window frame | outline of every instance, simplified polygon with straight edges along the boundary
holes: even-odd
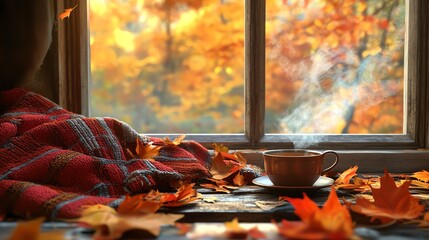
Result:
[[[409,94],[405,96],[407,102],[405,109],[408,118],[405,123],[407,131],[405,134],[346,134],[311,135],[325,138],[322,142],[308,148],[317,149],[336,149],[351,160],[347,163],[360,162],[359,157],[368,155],[370,159],[379,159],[376,161],[363,161],[371,162],[368,169],[376,169],[370,166],[382,163],[385,157],[389,157],[394,162],[388,164],[399,165],[398,169],[404,169],[403,159],[413,159],[417,161],[413,168],[428,166],[429,153],[423,149],[429,148],[429,51],[429,32],[428,28],[429,16],[429,0],[408,0],[409,14],[408,27],[408,64],[405,68],[409,80],[406,87]],[[306,135],[264,134],[265,102],[265,34],[260,34],[265,32],[265,0],[245,0],[245,45],[249,47],[245,48],[245,134],[187,134],[186,139],[198,141],[207,148],[211,148],[213,143],[223,144],[232,149],[250,149],[249,152],[260,153],[258,149],[293,148],[292,141],[301,141]],[[59,0],[56,4],[57,11],[61,12],[66,8],[79,6],[66,21],[59,21],[56,32],[58,69],[58,100],[61,106],[76,113],[88,114],[88,102],[90,69],[89,36],[88,22],[89,4],[87,0]],[[147,134],[152,136],[173,138],[179,134],[159,135]],[[260,154],[255,156],[260,160]]]

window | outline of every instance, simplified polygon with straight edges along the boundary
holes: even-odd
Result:
[[[360,90],[379,88],[378,93],[389,95],[389,90],[403,87],[405,94],[391,101],[402,101],[401,108],[394,111],[385,105],[384,109],[395,117],[393,127],[387,130],[357,131],[352,122],[342,123],[341,130],[320,132],[299,129],[295,131],[279,129],[279,116],[272,117],[275,107],[275,95],[271,95],[275,90],[278,97],[277,81],[287,78],[285,72],[280,73],[273,71],[272,65],[277,63],[278,67],[287,68],[293,63],[279,63],[279,55],[272,50],[278,46],[284,51],[294,51],[298,54],[305,53],[305,49],[300,52],[297,47],[305,48],[307,44],[319,44],[321,39],[306,39],[306,44],[298,44],[301,40],[294,34],[282,34],[280,30],[273,30],[274,26],[289,17],[299,20],[309,13],[299,12],[304,9],[314,9],[313,14],[317,15],[317,9],[323,7],[323,0],[305,1],[268,1],[242,1],[224,0],[217,4],[243,4],[243,13],[233,11],[237,18],[243,16],[244,22],[236,28],[244,27],[242,33],[235,29],[236,36],[243,35],[244,52],[232,51],[242,63],[233,66],[202,66],[190,63],[187,67],[200,68],[212,68],[215,74],[227,78],[236,73],[238,78],[243,77],[243,86],[236,85],[233,93],[234,105],[243,109],[234,109],[220,118],[219,122],[227,122],[238,130],[211,130],[198,132],[207,126],[203,124],[193,133],[185,132],[188,139],[195,139],[209,148],[213,142],[223,143],[232,148],[284,148],[301,147],[347,150],[344,154],[350,159],[349,163],[370,159],[382,159],[400,162],[404,156],[420,159],[428,156],[423,152],[413,150],[427,147],[428,131],[428,39],[428,2],[424,0],[366,1],[370,5],[365,12],[363,6],[355,5],[354,24],[362,24],[369,29],[375,28],[388,29],[388,21],[397,22],[392,34],[403,31],[404,55],[398,62],[389,62],[385,59],[383,63],[371,67],[397,71],[399,81],[386,82],[386,85],[368,85]],[[90,72],[90,44],[91,34],[88,29],[89,2],[81,0],[79,4],[79,9],[66,25],[64,33],[59,32],[59,47],[64,46],[66,53],[64,58],[60,58],[60,65],[67,66],[60,75],[61,103],[69,109],[87,114],[90,104],[88,94],[91,87],[89,78],[101,73]],[[319,87],[323,90],[339,91],[331,80],[333,74],[341,75],[350,65],[363,64],[362,56],[376,55],[383,50],[380,43],[367,48],[358,54],[343,49],[337,53],[326,47],[318,47],[315,55],[299,61],[315,66],[315,59],[322,63],[327,61],[330,55],[342,55],[347,60],[320,67],[323,71],[316,73]],[[402,40],[394,36],[381,36],[381,31],[372,35],[369,31],[355,34],[367,34],[366,41],[372,41],[372,37],[383,38],[392,46],[399,47],[392,42]],[[351,36],[341,32],[336,36],[325,35],[325,42],[354,41]],[[192,58],[188,62],[200,63],[207,52],[192,52]],[[275,34],[283,39],[294,38],[295,48],[279,43],[281,39],[271,38]],[[310,27],[284,28],[290,31],[319,31],[323,28]],[[306,69],[299,69],[299,81],[295,84],[302,85],[306,76]],[[279,6],[285,8],[293,8],[291,16],[282,15]],[[359,114],[365,118],[365,111],[357,111],[356,106],[348,105],[348,111],[355,110],[353,114]],[[58,7],[76,5],[73,1],[58,2]],[[169,96],[172,112],[178,96]],[[117,37],[127,40],[127,33],[116,31]],[[225,44],[240,44],[240,40],[230,38]],[[190,6],[182,6],[175,14],[185,13]],[[311,24],[329,24],[319,22],[327,17],[314,16],[319,19]],[[183,132],[172,129],[171,134],[163,133],[160,137]],[[124,43],[122,51],[129,51],[132,46]],[[384,9],[384,15],[375,15],[376,9]],[[385,120],[379,120],[379,125],[393,125]],[[391,69],[403,61],[402,69]],[[127,28],[141,28],[141,25],[128,25]],[[168,59],[163,62],[168,67],[173,67]],[[134,85],[125,86],[129,91],[134,90]],[[225,31],[224,39],[233,34]],[[108,52],[103,52],[102,57],[109,58]],[[359,151],[370,155],[355,155]],[[425,161],[421,161],[413,167],[419,167]],[[241,93],[244,100],[236,100]],[[206,125],[215,126],[217,122],[211,122]],[[398,54],[399,52],[382,52],[388,54]],[[305,111],[296,107],[298,113]],[[227,14],[224,21],[229,24]],[[402,9],[394,7],[403,4]],[[187,117],[176,113],[182,119]],[[366,14],[374,15],[365,19]],[[281,98],[281,101],[292,101],[287,99]],[[274,78],[275,73],[282,76]],[[205,22],[203,17],[198,23]],[[214,53],[222,54],[219,49]],[[138,4],[146,1],[134,1]],[[383,70],[377,74],[386,74]],[[214,81],[212,77],[206,81]],[[403,26],[399,25],[402,18]],[[386,3],[386,6],[376,5]],[[343,15],[353,15],[348,12]],[[373,76],[378,71],[372,71]],[[173,27],[179,28],[178,23]],[[187,88],[196,87],[191,85]],[[147,78],[154,76],[143,76]],[[192,95],[187,96],[192,99]]]

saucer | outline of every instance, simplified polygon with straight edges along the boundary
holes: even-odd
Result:
[[[274,185],[268,177],[269,176],[262,176],[257,178],[256,178],[252,181],[255,185],[269,189],[275,190],[288,191],[298,192],[299,191],[305,192],[310,191],[314,191],[327,187],[332,186],[334,182],[334,180],[328,177],[322,176],[320,176],[316,182],[311,186],[278,186]]]

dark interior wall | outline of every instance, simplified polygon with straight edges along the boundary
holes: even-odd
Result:
[[[56,53],[54,46],[51,46],[43,63],[41,67],[34,77],[32,81],[26,83],[23,87],[29,90],[37,93],[42,95],[55,102],[58,103],[58,82],[55,77],[56,73],[55,68],[57,65],[55,60],[56,58]]]

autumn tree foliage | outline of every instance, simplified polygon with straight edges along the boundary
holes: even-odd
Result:
[[[141,0],[119,1],[92,0],[90,4],[91,88],[90,98],[92,115],[116,117],[130,124],[138,131],[152,133],[170,132],[203,133],[244,133],[244,0]],[[404,52],[404,0],[267,0],[266,39],[266,128],[267,132],[390,133],[402,132]]]

